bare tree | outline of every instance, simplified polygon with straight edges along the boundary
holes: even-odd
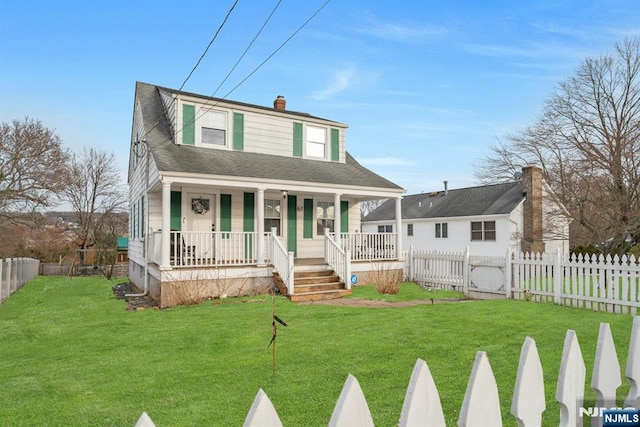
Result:
[[[65,199],[69,202],[75,211],[78,227],[76,231],[79,249],[87,249],[95,246],[98,241],[109,241],[101,238],[107,226],[111,224],[110,217],[117,214],[124,208],[126,199],[119,172],[113,155],[92,148],[84,151],[81,155],[73,157],[70,167],[70,178],[64,190]]]
[[[379,199],[377,200],[368,200],[361,202],[360,201],[361,218],[363,218],[373,211],[378,207],[383,204],[386,200],[387,199]]]
[[[0,128],[0,219],[13,221],[35,211],[36,209],[49,206],[62,189],[66,178],[66,168],[69,155],[68,151],[63,148],[59,137],[55,134],[54,130],[44,127],[40,121],[28,118],[22,121],[16,120],[10,123],[1,123]]]
[[[484,182],[507,179],[524,164],[535,163],[542,167],[546,179],[574,219],[573,231],[577,233],[572,239],[574,244],[600,244],[605,253],[625,253],[634,241],[640,241],[640,38],[632,38],[615,45],[615,54],[586,59],[579,67],[574,76],[560,83],[556,92],[547,100],[543,113],[536,123],[522,132],[507,136],[506,141],[498,143],[476,169],[476,177]]]

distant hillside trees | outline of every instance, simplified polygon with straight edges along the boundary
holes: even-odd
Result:
[[[111,251],[115,260],[116,237],[127,234],[127,216],[125,212],[126,193],[113,155],[91,148],[75,155],[65,148],[53,129],[45,127],[40,121],[27,118],[21,121],[0,124],[0,233],[3,237],[3,246],[0,250],[1,257],[30,256],[46,261],[55,261],[75,255],[75,249],[95,249],[100,256],[110,262]],[[53,221],[42,212],[55,205],[71,207],[73,214],[71,221]]]
[[[614,53],[596,58],[587,58],[578,68],[574,75],[559,84],[555,93],[547,100],[541,116],[533,125],[518,133],[507,135],[503,141],[498,142],[476,168],[476,177],[483,182],[511,179],[522,166],[533,163],[542,167],[547,181],[568,210],[573,220],[571,235],[573,245],[593,245],[606,253],[626,253],[635,242],[640,242],[640,38],[631,38],[616,44]]]

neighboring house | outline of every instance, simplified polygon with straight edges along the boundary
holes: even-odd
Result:
[[[559,248],[564,254],[569,252],[569,220],[567,212],[557,201],[550,188],[543,179],[541,170],[536,165],[522,168],[522,177],[518,181],[500,184],[448,190],[445,180],[445,190],[406,196],[402,199],[402,228],[404,251],[412,247],[419,250],[462,251],[468,247],[473,255],[505,255],[507,250],[529,252],[554,252]],[[386,201],[363,219],[363,232],[393,232],[398,231],[394,221],[395,209],[393,201]]]
[[[364,236],[360,233],[360,201],[394,198],[399,214],[402,188],[361,166],[346,150],[346,125],[341,123],[286,109],[284,97],[278,96],[272,108],[198,95],[138,82],[136,86],[129,170],[130,227],[128,252],[130,280],[166,305],[172,305],[181,292],[205,289],[210,297],[254,292],[271,284],[273,272],[278,273],[290,295],[294,292],[293,259],[298,269],[305,259],[332,268],[348,289],[352,271],[363,275],[377,260],[391,263],[384,268],[402,269],[402,235]],[[372,241],[376,243],[376,251],[370,250]],[[343,261],[349,251],[351,260]]]

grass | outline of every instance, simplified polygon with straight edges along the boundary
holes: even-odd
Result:
[[[362,298],[370,300],[379,300],[391,302],[397,302],[419,300],[430,300],[463,299],[465,295],[459,292],[432,288],[424,289],[414,283],[400,283],[400,291],[396,294],[381,294],[376,291],[375,287],[370,285],[366,286],[352,286],[352,294],[346,298]]]
[[[543,425],[558,425],[559,407],[554,398],[565,330],[576,330],[586,365],[589,385],[600,321],[610,323],[622,369],[627,359],[632,317],[560,307],[550,304],[502,300],[420,305],[406,308],[372,308],[294,304],[283,298],[253,297],[165,310],[125,311],[125,303],[114,298],[110,287],[116,283],[97,278],[48,277],[35,278],[0,306],[0,418],[2,424],[16,426],[134,425],[141,413],[146,410],[158,426],[241,425],[260,387],[268,394],[285,426],[326,426],[349,372],[359,380],[377,426],[396,426],[415,359],[422,358],[428,363],[439,391],[448,425],[455,426],[476,352],[486,350],[497,381],[505,426],[517,425],[509,413],[521,345],[527,335],[535,339],[544,370],[547,404]],[[271,317],[273,304],[277,314],[290,325],[277,331],[277,374],[272,374],[273,351],[267,347],[272,335]],[[618,392],[620,404],[629,389],[625,382]],[[399,294],[417,291],[403,285]],[[356,287],[356,295],[368,290]]]

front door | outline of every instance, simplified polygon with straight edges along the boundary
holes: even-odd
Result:
[[[189,240],[185,245],[194,247],[194,251],[196,259],[209,259],[214,258],[213,236],[211,232],[215,230],[214,216],[215,208],[215,200],[212,194],[188,193],[187,198],[187,207],[186,223],[183,229],[183,235],[185,240]]]

